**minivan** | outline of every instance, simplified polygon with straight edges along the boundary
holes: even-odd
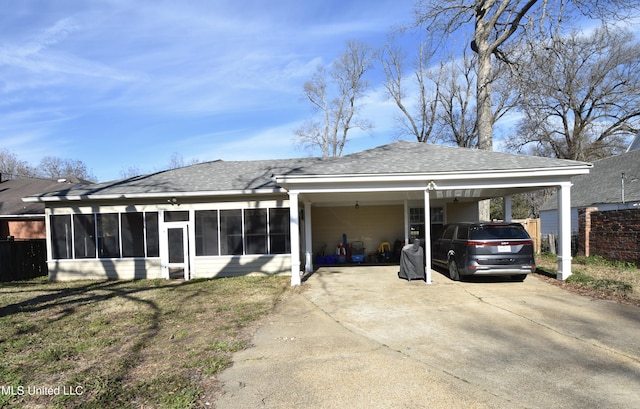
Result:
[[[448,224],[444,227],[442,235],[434,241],[432,248],[432,260],[433,264],[446,268],[452,280],[457,281],[466,276],[510,276],[513,280],[522,281],[526,278],[527,274],[535,272],[536,267],[535,263],[533,242],[529,235],[522,225],[518,223],[492,222],[465,222]]]

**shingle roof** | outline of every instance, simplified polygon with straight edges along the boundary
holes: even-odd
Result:
[[[571,189],[571,207],[586,207],[597,204],[613,204],[622,202],[622,187],[621,174],[625,172],[625,181],[624,185],[625,195],[625,202],[640,201],[640,150],[634,150],[626,153],[599,160],[593,162],[593,167],[588,175],[581,175],[571,178],[573,185]],[[557,201],[553,195],[539,210],[552,210],[557,208]]]
[[[59,190],[66,187],[70,188],[77,185],[81,182],[75,178],[71,179],[44,179],[31,178],[27,179],[16,179],[5,181],[0,184],[0,215],[5,216],[34,215],[44,215],[44,204],[38,203],[26,203],[22,201],[23,197],[45,193]]]
[[[286,173],[299,172],[305,164],[319,160],[311,158],[293,159],[246,161],[215,161],[199,163],[195,165],[107,182],[94,184],[78,188],[44,194],[40,197],[65,196],[131,195],[150,194],[200,192],[233,191],[272,190],[277,188],[270,177],[275,173]]]
[[[304,174],[330,175],[337,174],[369,174],[414,173],[467,172],[526,169],[534,169],[575,166],[583,163],[569,160],[555,159],[525,155],[518,155],[507,153],[404,141],[399,141],[394,143],[337,158],[328,159],[305,167]]]
[[[502,170],[555,168],[568,166],[585,165],[580,162],[451,147],[413,142],[402,141],[337,158],[307,158],[272,160],[240,161],[215,161],[119,180],[91,185],[81,188],[46,194],[40,197],[65,196],[74,196],[125,195],[186,193],[205,192],[273,190],[280,188],[272,181],[272,176],[303,175],[387,174],[489,171]]]

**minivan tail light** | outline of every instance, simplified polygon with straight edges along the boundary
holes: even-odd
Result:
[[[490,246],[513,245],[533,245],[533,240],[522,240],[512,241],[514,240],[509,241],[505,240],[506,241],[491,241],[487,242],[481,241],[468,241],[466,246],[472,246],[479,247]]]

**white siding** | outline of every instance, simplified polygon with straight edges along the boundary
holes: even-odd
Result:
[[[193,278],[202,278],[227,277],[244,275],[285,274],[290,274],[291,270],[291,256],[288,254],[280,255],[256,255],[234,256],[196,257],[194,263],[192,270]]]
[[[151,279],[162,278],[159,258],[154,258],[150,259],[101,259],[79,260],[56,260],[48,262],[49,278],[52,281],[89,280],[98,280],[117,279],[121,280],[144,279]]]
[[[540,211],[539,215],[541,222],[541,234],[543,238],[544,238],[550,234],[557,235],[559,230],[558,223],[558,211],[556,209],[552,210]],[[578,210],[575,208],[571,208],[571,233],[577,233],[578,229]]]

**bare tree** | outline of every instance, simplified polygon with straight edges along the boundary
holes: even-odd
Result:
[[[185,161],[183,156],[177,152],[172,152],[169,162],[165,169],[175,169],[196,164],[201,162],[199,159],[195,158],[189,161]]]
[[[537,43],[533,45],[523,73],[521,87],[524,97],[521,107],[524,117],[520,125],[519,135],[510,142],[510,147],[519,151],[535,145],[536,154],[576,160],[594,160],[624,151],[628,141],[640,128],[640,45],[629,32],[602,28],[587,36],[575,32],[563,37],[557,37],[544,44]]]
[[[6,149],[0,149],[0,181],[24,177],[33,177],[37,176],[36,170],[26,162],[18,159],[14,153]]]
[[[409,86],[404,79],[406,56],[397,47],[388,45],[382,55],[382,61],[386,76],[385,86],[390,96],[396,103],[400,111],[399,120],[402,134],[414,136],[419,142],[438,141],[463,147],[477,147],[476,95],[474,91],[476,84],[476,56],[464,52],[461,58],[451,57],[441,62],[438,67],[433,67],[430,60],[433,54],[426,51],[426,44],[420,44],[414,70]],[[497,121],[516,104],[518,95],[511,82],[511,75],[507,65],[502,63],[496,65],[493,75],[492,82],[496,83],[499,91],[493,94],[491,121]],[[407,106],[412,103],[414,108]]]
[[[438,120],[442,129],[442,135],[446,137],[447,142],[451,142],[461,147],[477,147],[477,123],[475,115],[475,97],[473,91],[475,80],[474,58],[470,58],[465,52],[461,60],[455,60],[450,63],[441,65],[439,79],[441,83],[438,87],[438,100],[442,108],[438,112]]]
[[[340,156],[347,141],[349,131],[354,128],[359,128],[363,130],[369,130],[373,127],[369,121],[357,118],[357,100],[363,97],[368,87],[368,83],[362,77],[372,66],[373,53],[370,47],[358,42],[349,41],[345,52],[334,62],[330,71],[326,71],[323,67],[319,67],[312,79],[304,84],[304,95],[318,115],[318,119],[306,121],[301,127],[294,131],[300,144],[309,149],[321,148],[323,157]]]
[[[51,156],[47,156],[42,158],[37,168],[37,172],[39,176],[47,178],[58,178],[75,177],[89,181],[97,181],[96,177],[89,172],[85,163],[79,160],[65,159]]]
[[[414,136],[418,142],[429,142],[434,128],[438,105],[437,96],[440,83],[436,71],[429,68],[432,52],[428,52],[425,43],[420,44],[415,64],[415,70],[410,84],[406,84],[404,76],[406,55],[395,43],[388,43],[381,54],[381,60],[386,79],[384,85],[389,95],[393,99],[400,111],[397,120],[400,125],[400,135]],[[407,100],[414,101],[413,106],[407,106]],[[406,88],[415,89],[413,93]]]
[[[503,49],[510,40],[517,39],[516,32],[521,31],[527,26],[532,32],[536,28],[541,36],[557,33],[560,23],[564,24],[568,16],[577,11],[590,16],[621,18],[620,10],[629,10],[638,7],[636,0],[561,0],[557,2],[551,2],[544,0],[419,0],[416,6],[417,24],[426,26],[427,30],[447,36],[458,31],[463,32],[469,25],[474,24],[470,40],[470,47],[477,55],[477,73],[476,94],[477,108],[478,148],[486,150],[493,150],[493,124],[491,96],[493,57],[509,64],[514,63]]]

